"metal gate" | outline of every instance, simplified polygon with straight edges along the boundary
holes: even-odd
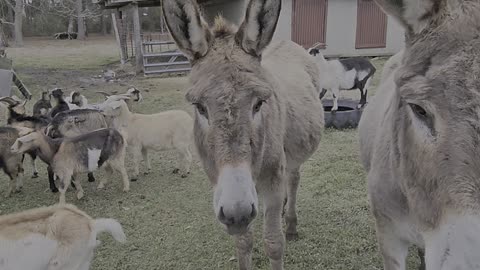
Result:
[[[325,48],[326,38],[326,29],[327,7],[327,0],[292,0],[292,40],[306,48],[308,48],[319,41]]]
[[[373,0],[358,0],[357,17],[356,42],[356,49],[371,48],[386,48],[387,22],[387,16]]]

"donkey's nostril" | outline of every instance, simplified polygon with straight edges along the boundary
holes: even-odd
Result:
[[[250,215],[253,220],[256,216],[257,214],[257,211],[254,204],[251,205],[252,207],[251,215]]]

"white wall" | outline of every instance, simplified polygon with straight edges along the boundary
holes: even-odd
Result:
[[[364,49],[355,49],[357,14],[357,0],[328,0],[327,25],[326,39],[327,47],[323,52],[327,56],[350,56],[373,55],[391,55],[401,50],[404,46],[404,32],[402,28],[393,18],[389,17],[387,27],[387,37],[386,48]],[[281,15],[275,36],[276,39],[291,40],[291,33],[292,29],[291,25],[292,13],[292,0],[284,0]]]

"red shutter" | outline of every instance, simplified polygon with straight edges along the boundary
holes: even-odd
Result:
[[[387,17],[384,13],[373,0],[358,0],[357,20],[356,45],[356,49],[369,48],[386,48],[387,21]]]
[[[292,11],[292,40],[297,43],[307,48],[318,42],[325,44],[326,42],[326,30],[327,0],[292,0],[293,4]]]

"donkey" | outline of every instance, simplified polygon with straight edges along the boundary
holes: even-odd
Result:
[[[426,270],[467,269],[479,269],[480,263],[479,249],[480,245],[480,58],[480,2],[476,0],[376,0],[387,12],[399,19],[407,31],[407,44],[400,66],[388,80],[382,84],[374,100],[364,113],[359,126],[361,158],[368,175],[368,188],[372,211],[376,221],[376,234],[386,270],[404,270],[409,245],[416,245],[425,249]]]
[[[282,226],[283,203],[286,198],[286,239],[297,238],[296,194],[300,177],[300,167],[317,149],[324,126],[323,108],[319,96],[321,88],[318,79],[318,69],[314,61],[302,47],[287,41],[271,43],[281,9],[281,0],[251,0],[248,4],[245,19],[238,29],[220,17],[216,19],[213,28],[209,28],[202,16],[196,2],[192,0],[165,0],[163,6],[167,24],[177,45],[193,64],[190,76],[191,88],[186,95],[186,99],[195,106],[194,132],[196,145],[204,169],[214,188],[214,212],[218,221],[222,223],[228,234],[235,236],[240,269],[252,269],[251,258],[253,243],[252,223],[258,212],[258,191],[264,203],[264,236],[266,253],[270,260],[272,269],[283,269],[283,258],[285,242]]]

